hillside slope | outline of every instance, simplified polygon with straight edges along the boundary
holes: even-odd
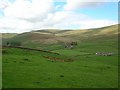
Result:
[[[12,47],[4,46],[3,45],[2,52],[2,67],[3,74],[2,72],[3,77],[2,82],[3,80],[3,88],[118,88],[118,67],[119,63],[118,62],[118,58],[120,54],[118,54],[118,32],[117,25],[106,27],[105,27],[97,29],[81,30],[41,30],[24,33],[20,34],[8,39],[4,39],[4,45],[5,43],[6,42],[17,41],[21,42],[23,47],[18,47],[10,46]],[[65,44],[66,42],[70,42],[72,41],[77,41],[77,45],[72,48],[65,48]],[[96,55],[96,52],[105,53],[105,54],[112,53],[111,56],[101,55]]]
[[[112,42],[110,41],[115,42],[117,42],[118,38],[118,33],[119,35],[118,29],[118,25],[113,25],[111,26],[105,27],[93,29],[83,30],[59,30],[55,29],[51,30],[53,29],[43,30],[38,30],[25,33],[19,34],[9,39],[4,40],[3,42],[4,44],[8,41],[20,41],[22,44],[22,46],[30,47],[41,48],[39,47],[44,47],[44,48],[49,46],[52,45],[59,45],[55,47],[58,47],[64,44],[65,43],[69,42],[76,41],[79,43],[88,42],[103,42],[107,41]]]

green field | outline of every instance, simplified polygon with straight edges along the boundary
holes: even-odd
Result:
[[[76,46],[72,49],[64,48],[63,43],[61,44],[60,42],[56,43],[48,44],[48,41],[44,39],[47,43],[47,44],[41,43],[41,40],[40,42],[36,42],[33,40],[38,39],[38,37],[31,37],[32,41],[32,42],[26,40],[24,40],[24,36],[26,37],[26,35],[19,35],[16,38],[16,40],[20,40],[19,39],[23,41],[22,45],[25,47],[36,48],[40,48],[44,50],[52,50],[50,51],[59,53],[59,55],[51,53],[30,50],[26,50],[18,48],[8,48],[4,47],[2,50],[3,54],[2,64],[3,68],[3,88],[117,88],[118,86],[118,41],[117,34],[111,34],[113,33],[107,35],[89,36],[89,38],[83,38],[80,33],[75,34],[71,34],[67,32],[64,32],[66,33],[62,34],[60,34],[65,36],[64,37],[61,38],[70,38],[77,39],[78,45]],[[97,52],[110,52],[115,53],[111,56],[98,56],[94,54]],[[54,61],[54,57],[60,60],[74,60],[71,62]],[[54,39],[53,42],[57,40],[53,36],[52,38]],[[51,58],[46,58],[46,57],[50,57]],[[41,35],[39,39],[41,39]],[[21,37],[23,38],[21,39],[19,38]],[[68,35],[63,35],[65,34],[68,33],[66,34]],[[61,39],[60,37],[59,40]]]
[[[26,88],[73,88],[86,88],[84,87],[91,88],[105,88],[109,87],[110,88],[114,88],[118,86],[118,57],[117,55],[111,56],[97,56],[92,53],[91,55],[85,52],[81,52],[73,50],[57,50],[53,52],[58,52],[61,54],[59,55],[51,54],[35,51],[30,51],[12,48],[3,48],[4,52],[3,57],[3,88],[21,88],[19,87]],[[52,62],[42,56],[44,55],[54,57],[58,57],[64,59],[70,58],[75,60],[76,61],[70,62]]]

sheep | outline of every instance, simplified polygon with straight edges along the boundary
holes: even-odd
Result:
[[[96,55],[101,56],[112,56],[114,54],[112,53],[108,52],[110,53],[101,52],[97,52]]]

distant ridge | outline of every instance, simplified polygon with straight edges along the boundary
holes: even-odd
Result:
[[[40,48],[42,46],[47,47],[49,45],[53,45],[55,44],[60,45],[64,45],[64,44],[69,42],[76,41],[80,43],[85,42],[98,42],[102,40],[105,41],[110,40],[114,39],[112,40],[117,40],[119,32],[118,29],[118,25],[114,25],[106,27],[105,27],[93,29],[79,30],[80,29],[76,30],[62,30],[52,29],[54,30],[50,29],[46,30],[47,29],[43,30],[40,30],[28,32],[23,33],[14,35],[13,36],[11,35],[12,37],[8,38],[3,37],[5,36],[4,33],[2,38],[4,38],[3,43],[4,44],[8,41],[19,41],[23,44],[22,45],[27,47],[28,46],[38,48],[36,47]],[[9,36],[10,36],[9,34],[5,34]]]

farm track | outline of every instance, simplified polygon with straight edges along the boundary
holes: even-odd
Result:
[[[39,49],[29,48],[18,46],[2,46],[2,48],[17,48],[27,50],[39,51],[44,52],[55,54],[59,55],[59,53],[57,53],[49,51]]]

